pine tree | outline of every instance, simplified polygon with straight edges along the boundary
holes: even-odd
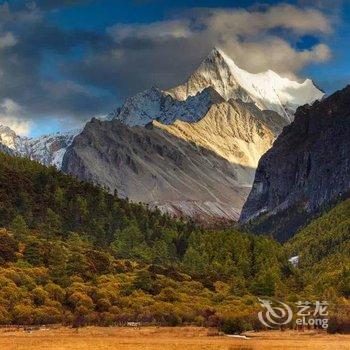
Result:
[[[19,241],[24,239],[28,231],[28,228],[25,219],[20,215],[16,215],[14,219],[12,221],[9,228],[10,228],[10,230],[13,234],[16,239],[19,240]]]

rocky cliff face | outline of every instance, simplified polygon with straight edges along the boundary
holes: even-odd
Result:
[[[15,152],[6,146],[0,143],[0,152],[5,153],[12,156],[15,156],[16,154]]]
[[[320,102],[316,102],[311,106],[304,106],[297,109],[294,122],[285,128],[272,147],[260,160],[252,190],[243,208],[240,220],[241,224],[250,222],[253,229],[257,232],[272,232],[281,240],[287,239],[302,225],[311,217],[328,205],[350,192],[350,85],[343,90],[336,93]]]

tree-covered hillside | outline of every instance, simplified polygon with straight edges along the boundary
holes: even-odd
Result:
[[[313,221],[286,244],[285,249],[291,255],[299,255],[299,268],[308,276],[315,286],[339,292],[346,297],[350,297],[350,199],[347,199]]]
[[[140,204],[133,204],[109,194],[104,190],[28,160],[0,154],[0,228],[0,279],[0,324],[36,324],[49,323],[113,325],[133,321],[171,325],[186,323],[220,327],[227,331],[259,328],[256,317],[259,308],[257,296],[266,296],[292,302],[299,300],[326,298],[339,305],[348,305],[349,292],[347,278],[349,271],[349,203],[345,202],[310,225],[284,247],[267,236],[255,236],[232,229],[215,231],[204,230],[192,224],[175,220],[157,211],[152,212]],[[296,268],[287,260],[293,253],[301,256],[300,268]],[[320,249],[316,251],[317,241],[315,231],[320,239]],[[319,268],[313,266],[318,261],[326,267]]]
[[[117,232],[136,227],[144,233],[148,242],[154,242],[164,234],[177,234],[178,246],[181,247],[181,236],[186,234],[190,226],[174,220],[156,211],[151,213],[143,205],[131,204],[126,200],[122,200],[115,196],[109,194],[104,190],[86,182],[81,182],[58,171],[53,167],[47,168],[35,162],[22,158],[13,157],[0,153],[0,226],[7,227],[20,221],[31,229],[36,229],[50,237],[57,235],[65,237],[71,232],[76,232],[101,247],[105,247],[112,243]]]

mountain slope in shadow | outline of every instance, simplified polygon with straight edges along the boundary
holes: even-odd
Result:
[[[316,102],[311,106],[307,105],[299,108],[296,113],[294,122],[285,128],[272,147],[260,160],[252,190],[244,206],[240,219],[240,223],[250,223],[251,229],[258,233],[272,233],[280,240],[284,241],[294,234],[299,227],[303,225],[312,217],[328,206],[347,195],[350,191],[350,85],[320,102]]]

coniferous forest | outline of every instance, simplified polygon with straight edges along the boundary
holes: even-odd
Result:
[[[144,205],[131,203],[98,187],[26,159],[0,153],[0,311],[0,324],[49,324],[60,323],[77,326],[90,325],[119,325],[128,322],[141,322],[146,324],[169,325],[193,324],[218,327],[228,332],[262,328],[255,315],[259,309],[258,297],[266,296],[293,303],[299,300],[329,300],[334,314],[331,318],[329,331],[344,331],[349,327],[350,295],[350,200],[343,201],[314,220],[283,245],[264,235],[256,236],[235,228],[220,230],[203,229],[192,222],[182,222],[156,211],[150,211]],[[299,266],[289,263],[289,257],[299,255]]]

